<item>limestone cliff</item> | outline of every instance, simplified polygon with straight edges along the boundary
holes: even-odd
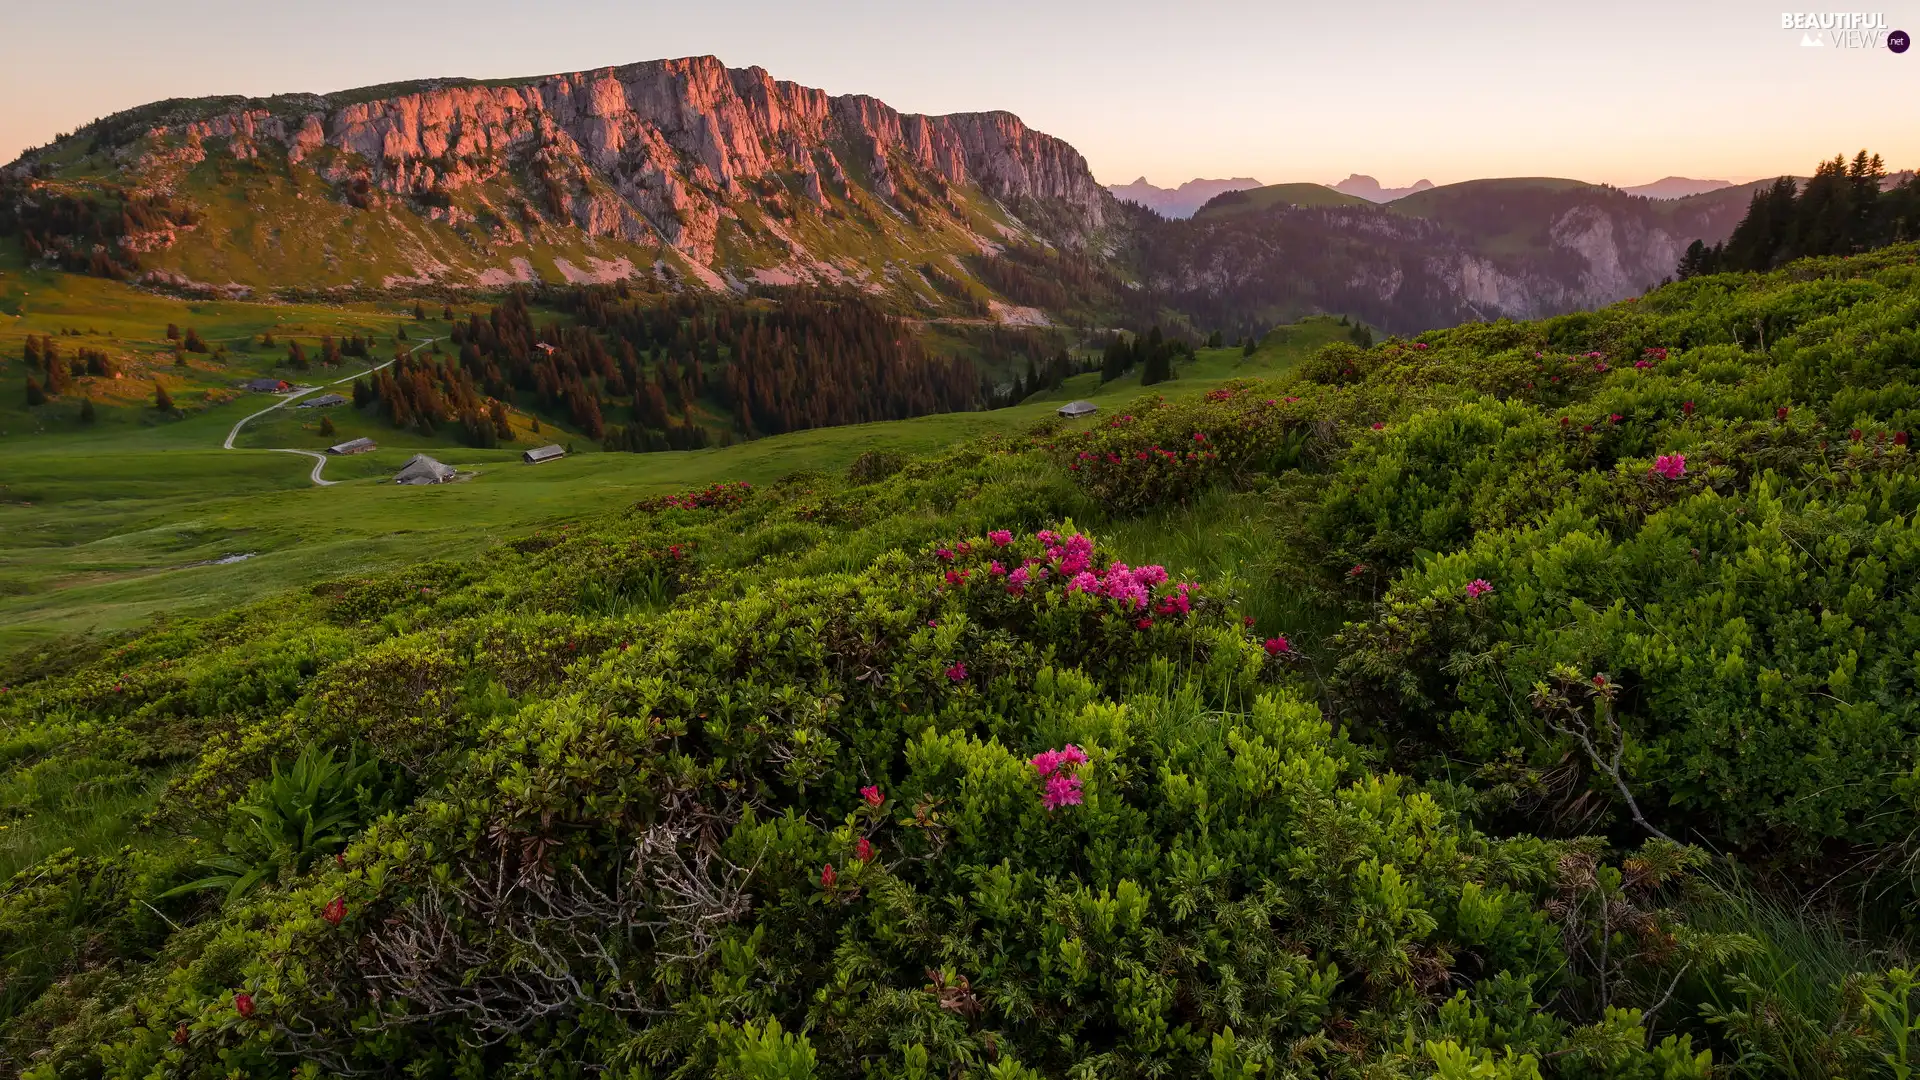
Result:
[[[861,231],[933,231],[977,249],[992,247],[996,235],[1026,235],[1021,206],[1044,203],[1054,242],[1077,246],[1110,220],[1114,201],[1069,144],[1029,128],[1009,112],[907,115],[870,96],[837,96],[774,78],[758,67],[732,70],[710,55],[503,82],[448,80],[316,95],[168,102],[112,117],[70,137],[90,144],[89,166],[110,162],[124,188],[186,201],[209,201],[207,164],[253,163],[319,178],[335,201],[365,212],[412,215],[456,230],[479,251],[555,239],[554,226],[633,245],[656,245],[705,270],[749,275],[764,264],[825,262],[815,248],[862,249]],[[64,143],[25,156],[12,174],[57,181],[73,155]],[[173,233],[122,240],[127,250],[166,248]],[[412,268],[432,278],[449,260],[430,253]],[[795,218],[817,216],[812,244],[796,235]],[[435,245],[415,228],[410,234],[423,251]],[[724,237],[728,222],[739,222],[740,237]],[[295,184],[292,198],[312,198]]]

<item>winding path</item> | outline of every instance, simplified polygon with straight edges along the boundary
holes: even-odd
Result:
[[[395,362],[391,359],[361,373],[316,386],[303,388],[283,396],[271,406],[242,418],[230,430],[223,444],[225,450],[248,449],[295,454],[313,458],[315,463],[310,473],[310,481],[317,486],[330,486],[339,482],[323,479],[321,475],[328,458],[324,452],[292,448],[238,448],[234,446],[235,440],[246,424],[252,420],[283,407],[328,386],[344,384],[379,371]],[[409,351],[410,356],[438,339],[429,337]]]

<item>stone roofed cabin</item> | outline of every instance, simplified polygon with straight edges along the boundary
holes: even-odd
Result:
[[[361,437],[329,447],[327,453],[338,455],[348,455],[368,452],[377,448],[377,444],[371,438]]]
[[[523,453],[523,462],[533,464],[557,459],[566,456],[566,450],[558,444],[550,444],[545,446],[529,449]]]
[[[273,393],[284,392],[290,388],[288,382],[270,377],[263,377],[249,380],[243,384],[245,389],[252,392]]]
[[[445,483],[454,479],[458,473],[454,468],[424,454],[416,454],[406,462],[394,477],[394,483],[409,485],[423,485]]]
[[[1087,400],[1077,400],[1062,406],[1057,410],[1057,414],[1063,417],[1074,418],[1093,414],[1098,411],[1098,406]]]
[[[330,393],[298,402],[295,407],[304,409],[336,406],[347,402],[348,398],[336,393]]]

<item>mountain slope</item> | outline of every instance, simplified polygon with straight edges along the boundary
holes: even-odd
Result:
[[[1318,311],[1345,312],[1392,331],[1405,332],[1477,319],[1538,317],[1615,302],[1670,274],[1687,243],[1698,237],[1711,243],[1728,235],[1748,206],[1750,186],[1660,202],[1581,182],[1550,177],[1469,181],[1415,193],[1380,207],[1352,197],[1349,205],[1300,206],[1293,199],[1260,199],[1258,191],[1223,197],[1184,226],[1158,229],[1146,244],[1149,286],[1158,297],[1206,325],[1251,329]],[[1246,203],[1230,216],[1215,210],[1236,197]]]
[[[1730,181],[1713,179],[1702,180],[1676,176],[1668,176],[1651,183],[1626,187],[1620,189],[1629,194],[1644,196],[1657,199],[1670,199],[1711,192],[1734,186]]]
[[[123,272],[259,289],[291,286],[502,285],[520,279],[609,280],[661,263],[714,287],[732,281],[849,283],[933,299],[939,294],[914,268],[934,257],[988,251],[1008,239],[1083,245],[1106,225],[1116,204],[1073,148],[1001,111],[929,116],[901,113],[868,96],[834,96],[705,56],[519,80],[450,80],[390,85],[334,94],[160,102],[111,117],[24,157],[7,170],[7,211],[46,254],[108,258]]]

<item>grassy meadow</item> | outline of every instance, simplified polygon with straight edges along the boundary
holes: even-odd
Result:
[[[0,536],[0,663],[71,636],[127,630],[169,613],[212,610],[324,578],[474,551],[548,522],[617,507],[649,494],[735,479],[761,484],[798,471],[837,472],[868,449],[924,454],[973,437],[1024,430],[1070,399],[1088,398],[1110,409],[1141,393],[1137,372],[1104,385],[1089,373],[1011,408],[801,432],[715,449],[638,455],[603,452],[584,438],[548,424],[536,435],[523,414],[514,415],[518,445],[483,451],[391,427],[351,408],[281,409],[249,422],[230,452],[220,448],[232,424],[272,403],[266,395],[238,393],[233,385],[252,374],[296,375],[277,366],[289,337],[375,333],[382,358],[403,326],[411,344],[448,332],[438,317],[417,323],[403,304],[291,305],[169,299],[99,279],[8,271],[0,282]],[[1316,319],[1274,330],[1251,357],[1236,348],[1204,350],[1157,390],[1169,398],[1194,395],[1237,377],[1275,374],[1346,332],[1334,320]],[[96,401],[97,422],[80,424],[76,392],[34,410],[24,406],[22,346],[28,334],[53,334],[64,350],[106,347],[123,366],[124,378],[76,380]],[[434,488],[401,488],[385,482],[407,457],[426,451],[473,475],[469,481]],[[314,449],[363,434],[381,444],[373,453],[327,461],[324,477],[341,483],[322,488],[310,484],[311,458],[269,451],[275,446]],[[174,364],[166,324],[195,327],[211,346],[229,347],[224,365],[192,353],[185,371]],[[548,440],[573,445],[577,456],[535,467],[520,463],[520,450]],[[164,417],[150,406],[153,375],[164,380],[182,413]],[[351,358],[340,368],[302,373],[307,384],[348,378],[367,365]],[[273,351],[240,347],[266,331],[281,342]],[[333,419],[336,435],[320,433],[321,413]]]

